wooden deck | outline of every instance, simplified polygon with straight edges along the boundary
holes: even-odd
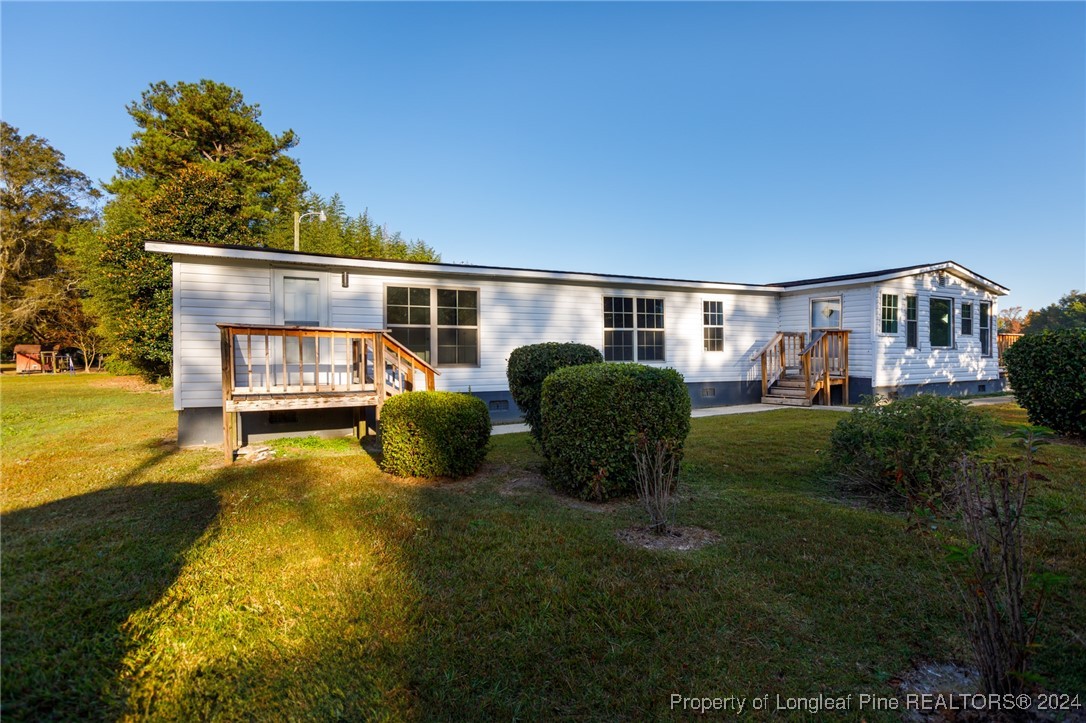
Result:
[[[224,455],[230,463],[240,442],[239,414],[250,412],[343,408],[355,408],[355,432],[362,433],[359,422],[364,407],[376,407],[378,420],[384,401],[389,397],[412,390],[433,390],[437,371],[429,364],[391,337],[387,331],[316,327],[219,324],[221,342]]]
[[[811,406],[817,400],[829,406],[832,386],[842,386],[843,400],[849,400],[849,330],[818,330],[813,333],[810,343],[806,343],[806,334],[802,332],[779,332],[751,357],[760,361],[762,390],[762,403],[792,406]]]

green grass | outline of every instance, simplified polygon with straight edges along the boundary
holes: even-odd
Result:
[[[281,440],[274,461],[223,467],[219,450],[178,451],[171,443],[176,424],[169,394],[127,387],[105,376],[3,378],[2,622],[4,719],[152,717],[158,719],[370,718],[375,719],[587,718],[632,719],[669,716],[669,695],[891,694],[890,680],[918,660],[963,660],[969,657],[955,611],[956,600],[925,540],[910,534],[896,514],[838,503],[817,470],[818,455],[839,415],[820,411],[788,410],[693,420],[677,522],[715,530],[722,541],[697,552],[652,552],[623,546],[614,532],[644,521],[636,503],[586,509],[537,487],[509,484],[537,475],[540,463],[525,434],[495,436],[484,472],[464,482],[427,485],[391,479],[352,440]],[[1035,511],[1066,509],[1066,527],[1038,520],[1031,523],[1032,549],[1048,566],[1070,576],[1061,598],[1053,602],[1035,667],[1056,691],[1086,692],[1086,559],[1085,446],[1055,443],[1040,452],[1049,480],[1038,484]],[[1026,421],[1016,406],[983,407],[1007,426]]]

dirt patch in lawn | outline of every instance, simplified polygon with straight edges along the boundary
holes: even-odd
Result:
[[[616,533],[616,537],[621,541],[629,545],[646,549],[657,550],[691,551],[700,549],[720,541],[720,535],[713,531],[693,526],[675,526],[663,535],[658,535],[646,527],[636,527],[620,530]]]
[[[979,671],[974,668],[954,663],[937,663],[922,661],[891,683],[896,687],[903,706],[903,720],[916,722],[1013,720],[1020,721],[1058,721],[1079,722],[1086,721],[1086,711],[1081,709],[1043,710],[1038,709],[1038,694],[1034,693],[1028,696],[1032,706],[1026,710],[1022,708],[995,710],[986,707]],[[927,709],[916,709],[914,700],[916,695],[925,696],[930,704]],[[1046,691],[1046,697],[1056,697]]]
[[[129,376],[107,377],[109,376],[95,379],[90,382],[90,386],[99,388],[118,389],[130,392],[164,394],[172,390],[163,389],[160,385],[147,382],[136,376]]]
[[[541,494],[551,496],[559,503],[569,508],[599,513],[610,513],[627,506],[632,503],[626,499],[617,499],[604,502],[590,502],[571,497],[553,488],[542,475],[533,472],[519,475],[505,482],[498,490],[498,494],[504,497],[512,497],[531,494]]]

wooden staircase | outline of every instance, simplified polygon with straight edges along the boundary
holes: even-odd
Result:
[[[842,385],[843,399],[848,400],[848,330],[818,330],[813,333],[810,343],[806,343],[806,334],[802,332],[779,332],[751,358],[760,360],[762,389],[761,402],[767,404],[810,407],[817,400],[826,405],[830,405],[830,393],[833,386]]]
[[[767,393],[761,397],[762,403],[789,406],[800,406],[807,407],[812,406],[812,399],[807,395],[806,382],[799,369],[786,369],[779,379],[767,389]]]

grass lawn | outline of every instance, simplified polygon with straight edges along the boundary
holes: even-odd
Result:
[[[79,717],[432,719],[667,718],[670,696],[893,694],[893,679],[918,661],[968,660],[953,593],[925,540],[905,531],[902,517],[836,501],[817,471],[817,457],[839,415],[799,409],[693,420],[677,522],[717,531],[721,542],[695,552],[650,551],[625,547],[614,534],[644,520],[637,504],[577,505],[535,484],[540,462],[524,433],[494,437],[484,472],[468,481],[431,485],[388,478],[352,439],[278,441],[275,460],[223,467],[220,450],[179,451],[172,443],[176,423],[169,395],[106,374],[2,379],[2,710],[5,721]],[[1035,667],[1053,691],[1086,693],[1086,445],[1054,444],[1041,450],[1049,480],[1037,484],[1035,512],[1064,508],[1066,526],[1034,519],[1029,528],[1033,552],[1069,580],[1052,604]],[[1024,413],[1009,404],[982,408],[1006,424],[1025,422]]]

